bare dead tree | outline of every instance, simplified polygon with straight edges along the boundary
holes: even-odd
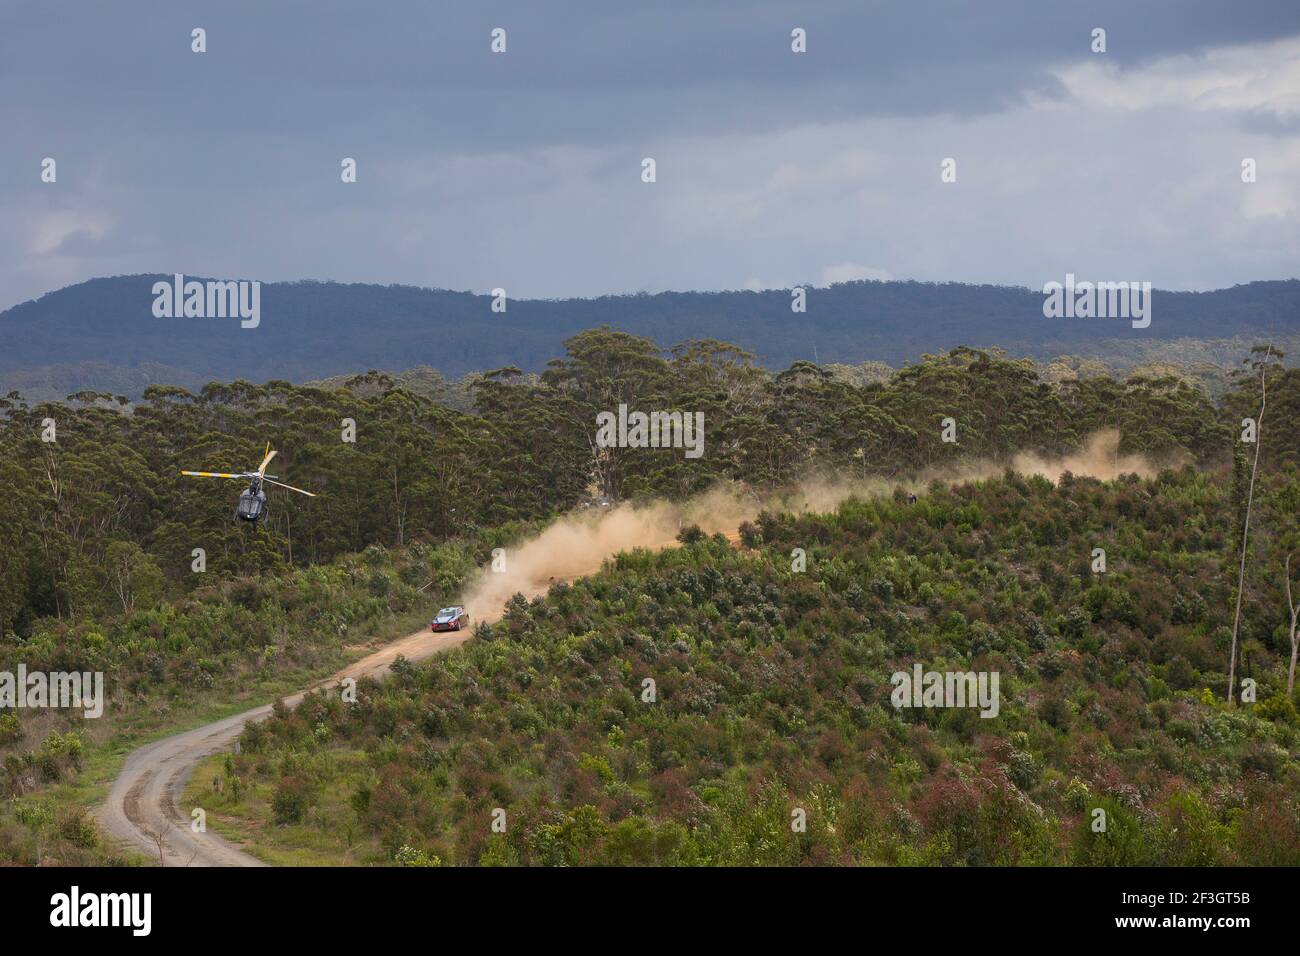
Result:
[[[1265,358],[1261,365],[1261,402],[1260,411],[1255,423],[1255,439],[1256,449],[1251,471],[1246,508],[1243,524],[1242,542],[1231,648],[1230,669],[1227,697],[1228,704],[1234,703],[1236,666],[1240,619],[1244,587],[1244,577],[1247,557],[1251,511],[1262,442],[1262,421],[1266,404],[1266,381],[1271,350],[1270,341]]]
[[[162,830],[142,829],[142,832],[156,845],[158,856],[158,862],[160,867],[165,867],[166,835],[166,831]]]
[[[1294,687],[1297,656],[1300,651],[1300,632],[1298,632],[1298,623],[1300,623],[1300,604],[1293,600],[1289,568],[1290,554],[1285,559],[1284,570],[1287,602],[1290,613],[1290,620],[1289,635],[1291,651],[1288,674],[1287,693],[1288,698],[1292,696]]]

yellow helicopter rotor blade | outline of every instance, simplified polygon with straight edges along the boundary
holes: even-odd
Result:
[[[265,456],[258,470],[258,476],[264,476],[265,470],[269,463],[275,456],[277,452],[271,449],[269,441],[268,443]]]
[[[183,475],[202,477],[220,478],[227,479],[242,479],[247,477],[247,475],[226,473],[216,473],[193,471],[183,471],[179,472]]]

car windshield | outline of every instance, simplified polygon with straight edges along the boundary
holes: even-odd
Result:
[[[438,612],[437,618],[446,618],[454,616],[457,610],[456,608],[444,608]]]

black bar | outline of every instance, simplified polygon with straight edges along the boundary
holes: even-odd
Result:
[[[35,936],[88,942],[97,938],[128,946],[193,940],[201,944],[345,943],[415,935],[443,945],[499,945],[503,936],[541,947],[545,942],[654,939],[679,945],[714,938],[732,945],[748,940],[768,945],[778,932],[812,940],[823,934],[846,934],[861,942],[1003,941],[1045,939],[1017,933],[1047,931],[1060,941],[1131,938],[1184,941],[1195,936],[1231,945],[1257,931],[1276,934],[1293,924],[1294,872],[1276,869],[984,869],[751,869],[709,870],[301,868],[229,869],[68,869],[9,870],[0,890],[7,942]],[[88,894],[150,893],[149,936],[136,937],[131,927],[52,927],[54,894],[69,894],[75,885],[83,901]],[[1246,925],[1191,926],[1169,921],[1246,919]],[[1154,920],[1154,926],[1119,925],[1134,918]]]

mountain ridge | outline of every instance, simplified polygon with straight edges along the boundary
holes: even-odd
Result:
[[[1042,313],[1043,294],[1027,287],[868,280],[807,288],[807,312],[792,313],[790,290],[639,293],[588,298],[507,300],[505,312],[492,312],[490,295],[403,285],[303,280],[262,283],[260,326],[247,330],[232,318],[155,318],[153,284],[172,275],[145,274],[92,279],[53,291],[0,313],[0,387],[93,387],[98,382],[135,391],[162,375],[188,387],[213,379],[321,379],[368,369],[404,369],[426,363],[448,377],[510,365],[535,372],[560,351],[565,337],[602,324],[668,344],[694,338],[714,338],[742,345],[769,367],[783,367],[799,359],[850,364],[878,360],[897,366],[957,345],[999,346],[1037,358],[1107,348],[1120,354],[1182,339],[1248,340],[1300,333],[1300,279],[1263,280],[1207,292],[1154,291],[1151,328],[1136,330],[1124,319],[1046,319]]]

